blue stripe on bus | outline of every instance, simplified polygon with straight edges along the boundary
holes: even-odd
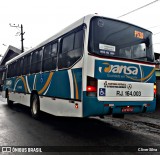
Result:
[[[19,92],[24,93],[29,93],[29,91],[36,90],[40,94],[38,95],[43,95],[56,97],[65,98],[71,99],[71,91],[69,78],[67,70],[61,70],[63,71],[48,72],[36,74],[28,75],[27,77],[27,81],[25,76],[15,77],[5,80],[7,81],[11,81],[11,85],[7,86],[4,86],[4,90],[7,88],[11,91]],[[72,69],[73,82],[74,86],[74,93],[75,95],[73,99],[77,99],[79,100],[81,99],[82,85],[82,69],[80,68],[76,68],[78,69]],[[15,86],[15,90],[14,88]]]

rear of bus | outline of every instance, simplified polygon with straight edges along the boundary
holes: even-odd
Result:
[[[156,100],[155,96],[156,90],[154,90],[155,80],[156,82],[155,71],[154,56],[152,48],[152,33],[149,31],[134,25],[120,21],[96,16],[91,18],[89,25],[88,40],[88,50],[86,53],[84,67],[84,71],[83,75],[85,79],[83,85],[83,117],[89,116],[106,115],[108,114],[119,115],[148,112],[154,112],[156,105]]]

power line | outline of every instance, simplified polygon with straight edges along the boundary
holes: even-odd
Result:
[[[159,1],[160,0],[156,0],[154,1],[153,1],[145,5],[131,11],[122,15],[116,18],[120,18],[127,15],[139,10],[152,4]]]
[[[160,43],[155,43],[151,45],[157,44],[160,44]]]
[[[160,32],[156,32],[158,33],[152,34],[155,35],[160,34]]]
[[[157,26],[153,26],[146,29],[148,29],[157,28],[155,27],[160,27],[160,25],[155,25]]]

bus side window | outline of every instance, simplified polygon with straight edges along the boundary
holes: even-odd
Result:
[[[11,70],[11,65],[9,63],[7,71],[7,78],[11,77],[11,72],[10,74]]]
[[[20,61],[20,75],[24,74],[23,73],[23,66],[24,58],[21,58]]]
[[[57,43],[51,43],[47,45],[46,45],[44,49],[43,58],[43,64],[42,71],[47,71],[54,70],[56,69],[57,57]]]
[[[83,30],[79,30],[79,31],[71,33],[71,34],[63,38],[62,37],[61,47],[61,51],[59,55],[58,68],[61,69],[68,68],[75,64],[77,60],[82,56],[83,50]]]
[[[58,45],[57,47],[58,44],[57,43],[53,43],[52,46],[51,54],[52,60],[52,69],[55,70],[57,66],[57,53]]]
[[[2,83],[3,85],[6,78],[6,68],[4,72],[3,70],[2,81]]]
[[[29,74],[30,70],[30,59],[31,55],[29,54],[24,57],[23,71],[23,75]]]
[[[21,73],[20,60],[21,59],[17,60],[16,67],[16,76],[20,76],[21,74]]]
[[[11,65],[11,77],[15,77],[17,73],[16,72],[16,63],[18,62],[13,62]]]
[[[11,77],[15,76],[13,75],[15,71],[13,73],[14,68],[14,64],[13,62],[10,66],[10,77]]]
[[[40,49],[38,50],[33,52],[32,56],[31,65],[31,73],[37,73],[41,71],[41,63],[42,53],[42,49]]]
[[[82,53],[83,45],[83,30],[81,30],[75,33],[75,38],[74,49],[79,49],[78,52],[79,53],[83,54]]]

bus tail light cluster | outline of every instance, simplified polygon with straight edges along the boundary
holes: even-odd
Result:
[[[93,96],[93,97],[97,96],[97,79],[91,77],[87,77],[87,85],[86,89],[87,93],[87,96]]]
[[[87,86],[87,92],[97,92],[97,88],[94,86]]]
[[[157,89],[156,84],[154,84],[154,97],[156,97]]]

